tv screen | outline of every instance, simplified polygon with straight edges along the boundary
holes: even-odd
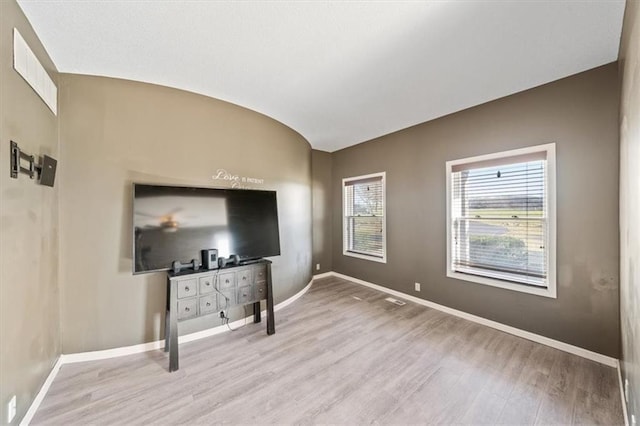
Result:
[[[219,256],[239,255],[241,261],[279,255],[280,249],[276,191],[205,188],[133,184],[133,224],[134,274],[169,269],[173,261],[188,262],[194,259],[200,259],[202,249],[217,249]]]

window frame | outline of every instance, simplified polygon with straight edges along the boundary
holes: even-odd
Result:
[[[452,278],[535,295],[553,298],[557,298],[556,240],[556,164],[555,143],[534,146],[448,161],[446,163],[446,276]],[[476,162],[499,159],[528,154],[546,151],[546,169],[545,182],[548,229],[547,240],[547,274],[546,287],[537,287],[513,281],[509,281],[485,276],[459,272],[453,270],[452,259],[452,231],[453,212],[452,203],[452,170],[454,166]]]
[[[386,184],[386,171],[345,178],[342,179],[342,231],[343,255],[347,256],[386,264],[387,260],[387,237],[386,232],[387,228],[386,223],[387,207]],[[382,227],[382,245],[383,253],[382,257],[355,252],[348,250],[346,239],[347,232],[346,199],[346,195],[345,190],[348,182],[367,179],[376,178],[381,177],[382,191],[383,214]]]

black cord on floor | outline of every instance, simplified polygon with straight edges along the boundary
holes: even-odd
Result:
[[[225,315],[224,318],[226,326],[228,327],[230,331],[236,331],[246,326],[247,324],[247,316],[246,309],[247,305],[243,305],[244,317],[244,324],[236,328],[235,329],[231,327],[229,323],[230,319],[230,318]]]

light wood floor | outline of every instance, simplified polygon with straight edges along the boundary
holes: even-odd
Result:
[[[117,424],[316,423],[547,424],[624,424],[615,369],[412,303],[400,307],[383,300],[388,295],[336,278],[328,278],[315,282],[307,294],[293,304],[276,313],[276,335],[266,336],[264,325],[251,323],[240,330],[181,345],[180,371],[168,373],[168,358],[163,351],[155,351],[108,360],[63,365],[34,419],[32,424]]]

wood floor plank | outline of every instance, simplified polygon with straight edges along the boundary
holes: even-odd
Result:
[[[611,414],[622,410],[621,402],[620,398],[616,398],[612,393],[617,386],[617,378],[611,377],[606,367],[588,360],[582,360],[583,363],[587,364],[584,369],[584,374],[580,375],[578,379],[578,387],[575,406],[573,412],[573,424],[612,424],[618,419]]]
[[[306,424],[400,424],[623,424],[616,370],[611,368],[410,302],[401,307],[385,301],[386,294],[333,277],[316,281],[304,296],[276,314],[277,334],[267,337],[263,325],[250,323],[238,330],[180,345],[180,371],[168,373],[168,355],[160,350],[123,357],[63,366],[33,420],[32,424],[215,424],[219,423]]]
[[[539,408],[535,423],[540,425],[561,424],[571,424],[573,417],[573,410],[577,394],[577,383],[579,376],[582,372],[580,367],[584,365],[579,357],[565,353],[559,353],[550,374],[550,378],[548,386]]]
[[[515,382],[511,392],[495,423],[498,424],[534,424],[538,410],[548,385],[549,376],[552,368],[558,355],[558,351],[544,345],[534,344],[532,350],[531,355],[522,367],[522,373]]]

